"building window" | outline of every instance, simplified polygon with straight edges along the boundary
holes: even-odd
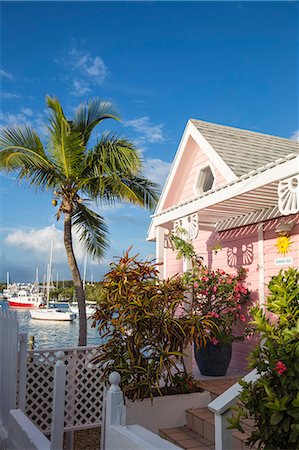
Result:
[[[197,194],[201,194],[208,191],[212,189],[214,184],[215,178],[210,166],[205,166],[207,167],[202,168],[199,173],[197,179],[196,186],[196,190]]]

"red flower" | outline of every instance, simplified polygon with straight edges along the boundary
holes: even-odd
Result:
[[[281,375],[287,371],[287,367],[286,366],[282,361],[278,361],[274,369],[279,375]]]

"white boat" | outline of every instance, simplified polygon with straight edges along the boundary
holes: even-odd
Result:
[[[77,315],[71,311],[68,307],[64,307],[64,304],[60,306],[58,302],[54,304],[49,304],[49,307],[43,308],[39,308],[38,310],[34,310],[30,311],[31,318],[38,320],[61,321],[72,321],[76,319]]]
[[[96,305],[92,305],[86,304],[86,317],[88,318],[92,316],[95,313],[96,309]],[[74,313],[78,315],[79,313],[78,303],[71,303],[69,306],[70,310]]]
[[[53,232],[51,245],[50,256],[50,262],[48,266],[47,272],[47,300],[46,307],[35,310],[30,311],[31,318],[37,320],[60,321],[72,321],[76,319],[77,315],[70,310],[68,305],[56,303],[50,303],[50,285],[52,274],[51,272],[52,268],[53,242],[54,244],[54,232]]]

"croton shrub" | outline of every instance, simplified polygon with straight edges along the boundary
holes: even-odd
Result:
[[[258,444],[258,448],[267,450],[294,449],[299,449],[299,270],[290,268],[273,277],[268,286],[269,292],[266,309],[255,309],[253,313],[256,329],[261,335],[260,345],[251,353],[250,366],[256,369],[260,375],[260,379],[254,383],[241,382],[243,389],[240,399],[240,406],[235,408],[236,412],[231,420],[231,428],[237,428],[243,432],[241,419],[249,417],[254,418],[255,428],[248,440],[249,444]]]
[[[104,276],[100,297],[97,303],[97,310],[94,316],[93,326],[97,328],[103,341],[99,348],[99,354],[95,361],[101,362],[104,369],[103,378],[107,379],[110,372],[114,370],[120,372],[124,394],[135,400],[162,394],[161,383],[171,388],[181,383],[182,378],[174,377],[174,373],[179,373],[183,364],[183,353],[187,343],[192,341],[196,335],[200,342],[202,337],[208,328],[215,326],[209,318],[194,316],[188,313],[188,308],[184,308],[188,301],[186,288],[179,277],[159,281],[157,265],[152,261],[140,261],[137,254],[131,257],[128,250],[124,255],[110,265],[111,270]]]

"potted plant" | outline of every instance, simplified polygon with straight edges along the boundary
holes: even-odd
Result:
[[[206,341],[204,346],[194,345],[195,358],[202,375],[217,376],[225,375],[231,359],[233,341],[244,339],[244,329],[241,336],[236,334],[236,327],[241,324],[245,324],[248,318],[246,304],[249,298],[249,291],[243,284],[247,275],[247,270],[243,268],[239,269],[236,275],[229,274],[221,269],[212,270],[201,264],[197,268],[189,279],[189,285],[192,281],[192,287],[193,297],[192,308],[193,314],[207,317],[211,319],[216,326],[212,329],[207,330],[206,335]]]
[[[189,288],[192,300],[189,313],[191,317],[204,317],[209,318],[214,326],[207,328],[200,341],[195,338],[194,343],[194,353],[197,364],[202,374],[210,376],[220,376],[225,375],[231,359],[232,351],[232,341],[241,340],[251,331],[249,327],[244,328],[242,335],[237,336],[235,330],[237,325],[247,322],[247,309],[246,304],[249,299],[249,291],[244,285],[247,275],[247,269],[240,267],[236,275],[229,274],[220,269],[211,270],[203,264],[203,259],[197,255],[191,242],[186,242],[183,238],[186,233],[184,229],[179,228],[176,235],[171,232],[170,239],[179,259],[183,257],[191,262],[191,269],[182,275],[182,279]]]

